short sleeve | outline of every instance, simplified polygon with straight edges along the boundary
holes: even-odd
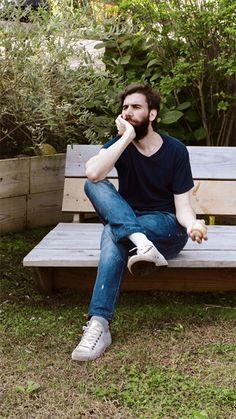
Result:
[[[106,149],[108,148],[118,140],[121,136],[120,135],[116,135],[114,136],[104,144],[103,144],[102,148]]]
[[[179,149],[178,152],[176,156],[176,160],[174,173],[173,176],[173,193],[176,194],[181,194],[186,192],[190,190],[194,186],[191,169],[188,150],[184,145],[183,147],[180,151]]]

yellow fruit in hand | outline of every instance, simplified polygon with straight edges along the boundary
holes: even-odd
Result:
[[[202,223],[204,222],[197,221],[193,226],[191,232],[195,237],[196,238],[201,238],[206,235],[207,230],[206,226]]]

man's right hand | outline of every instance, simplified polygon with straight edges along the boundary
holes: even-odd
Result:
[[[131,141],[135,138],[136,134],[133,125],[128,122],[127,120],[123,119],[121,115],[119,115],[116,120],[115,122],[117,127],[118,133],[119,135],[123,135],[125,132],[132,138]]]

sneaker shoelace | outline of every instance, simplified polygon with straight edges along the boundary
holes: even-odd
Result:
[[[137,254],[144,254],[151,250],[153,247],[153,245],[146,245],[142,246],[137,247],[139,246],[137,246],[131,249],[129,252],[131,252],[135,250],[137,250]]]
[[[95,326],[91,327],[89,323],[89,321],[86,326],[83,326],[83,332],[84,332],[80,342],[78,346],[80,347],[82,346],[88,348],[94,349],[96,346],[103,333],[103,330],[99,327]]]

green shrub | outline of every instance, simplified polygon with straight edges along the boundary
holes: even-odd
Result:
[[[235,1],[215,0],[204,0],[200,2],[173,0],[168,1],[132,0],[119,0],[120,10],[120,21],[115,24],[105,33],[103,41],[106,46],[105,62],[109,70],[129,82],[140,80],[149,82],[155,87],[159,88],[163,100],[159,120],[160,127],[172,134],[178,136],[188,142],[204,141],[207,145],[224,145],[235,144],[234,130],[235,126],[236,94],[236,5]]]
[[[58,152],[63,152],[68,142],[73,143],[101,141],[108,136],[114,123],[111,119],[109,110],[114,101],[114,78],[102,68],[95,68],[92,59],[85,50],[78,50],[76,46],[77,41],[84,37],[84,31],[81,27],[85,19],[81,9],[76,9],[75,14],[65,8],[62,15],[58,12],[53,13],[43,9],[36,14],[29,10],[27,15],[29,20],[27,24],[21,23],[22,11],[8,10],[11,19],[2,26],[0,63],[1,109],[1,155],[9,157],[19,154],[33,154],[39,150],[39,145],[47,142],[54,146]],[[74,67],[74,60],[78,62]]]
[[[229,0],[204,0],[200,2],[173,0],[166,1],[124,0],[110,2],[73,2],[69,0],[58,2],[50,0],[48,9],[38,8],[37,12],[30,9],[23,10],[19,7],[6,6],[0,10],[1,17],[6,22],[0,21],[0,131],[1,157],[10,157],[21,154],[36,154],[42,144],[49,143],[59,152],[64,152],[68,143],[104,142],[115,130],[114,120],[119,112],[115,94],[128,83],[146,81],[160,90],[162,101],[158,127],[190,144],[225,145],[234,144],[236,76],[236,3]],[[83,38],[100,40],[100,46],[105,46],[104,66],[96,67],[88,53],[75,47],[78,40]],[[79,60],[77,67],[71,64],[74,59]]]

